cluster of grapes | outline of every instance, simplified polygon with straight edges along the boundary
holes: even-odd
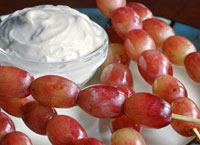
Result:
[[[81,90],[75,83],[61,76],[51,75],[43,76],[36,79],[27,71],[11,66],[0,66],[0,106],[7,113],[16,117],[20,117],[31,130],[41,135],[47,135],[50,141],[54,145],[105,145],[100,140],[88,137],[86,132],[80,124],[74,119],[66,115],[58,115],[54,108],[69,108],[77,105],[90,115],[100,118],[107,118],[111,119],[110,127],[113,134],[110,145],[145,145],[145,142],[139,132],[141,131],[141,125],[152,128],[161,128],[171,124],[174,129],[180,134],[184,136],[192,136],[200,130],[200,125],[194,123],[200,118],[200,112],[197,106],[192,100],[187,97],[187,91],[183,84],[173,76],[173,72],[171,63],[178,65],[184,65],[190,77],[196,82],[200,82],[200,56],[193,44],[185,38],[175,35],[173,29],[166,23],[153,17],[151,11],[146,7],[139,3],[128,3],[127,5],[125,0],[97,0],[97,5],[104,15],[110,17],[112,21],[112,27],[108,27],[107,30],[111,43],[109,47],[108,57],[105,62],[101,67],[102,71],[100,79],[101,84],[90,86]],[[14,122],[4,113],[0,111],[0,145],[32,145],[31,140],[23,133],[15,130]],[[139,71],[146,82],[152,85],[152,90],[153,94],[142,92],[136,94],[133,90],[133,78],[128,66],[131,60],[137,61]],[[181,119],[187,122],[176,120]],[[164,54],[159,51],[163,50]],[[180,115],[189,116],[184,117]]]
[[[69,108],[77,105],[90,115],[100,118],[107,118],[111,119],[111,130],[113,134],[111,141],[111,145],[122,145],[128,141],[133,145],[137,143],[144,145],[144,141],[142,137],[139,133],[141,129],[140,125],[155,128],[160,128],[170,124],[170,123],[176,127],[173,127],[188,136],[193,135],[190,129],[199,129],[200,126],[192,123],[184,123],[176,121],[171,122],[172,114],[172,108],[175,113],[186,113],[195,118],[199,116],[200,112],[195,104],[189,99],[176,99],[173,103],[172,107],[166,102],[160,98],[148,93],[136,93],[130,88],[133,84],[132,77],[130,72],[126,67],[122,67],[126,65],[117,64],[113,64],[119,68],[114,69],[118,71],[123,75],[128,75],[120,81],[114,80],[111,77],[106,80],[102,74],[101,78],[103,85],[93,85],[82,90],[74,83],[66,78],[54,75],[47,75],[34,79],[32,75],[26,71],[12,66],[0,66],[0,105],[7,113],[16,117],[20,117],[31,130],[41,135],[47,135],[50,141],[54,145],[104,145],[102,142],[94,138],[87,137],[87,133],[75,119],[65,115],[58,115],[56,111],[53,107],[58,108]],[[4,113],[0,111],[0,145],[9,145],[10,143],[13,145],[31,145],[31,139],[23,133],[15,130],[14,122]],[[173,78],[171,82],[176,82]],[[120,78],[119,75],[116,79]],[[162,82],[165,79],[161,79]]]
[[[100,11],[107,17],[111,18],[112,26],[108,26],[106,29],[110,41],[108,55],[107,59],[101,67],[102,71],[100,81],[102,84],[114,86],[118,88],[118,84],[132,87],[132,77],[129,68],[130,60],[137,62],[138,69],[144,80],[152,86],[152,91],[153,95],[148,93],[134,93],[127,98],[124,104],[124,111],[126,116],[117,118],[110,122],[117,122],[116,126],[120,124],[123,127],[131,127],[140,132],[140,127],[133,125],[128,125],[129,119],[137,124],[154,128],[160,128],[166,126],[170,122],[175,131],[184,136],[193,136],[195,133],[198,137],[199,135],[198,131],[200,126],[192,123],[195,119],[189,121],[187,117],[181,119],[190,123],[174,120],[179,118],[178,114],[198,119],[200,118],[200,112],[196,104],[188,97],[187,90],[181,82],[173,76],[172,64],[180,66],[185,66],[186,71],[192,80],[200,84],[200,55],[191,41],[183,37],[175,35],[173,28],[170,25],[163,21],[154,17],[151,11],[143,4],[135,2],[126,3],[126,0],[95,0]],[[124,87],[122,91],[125,91]]]

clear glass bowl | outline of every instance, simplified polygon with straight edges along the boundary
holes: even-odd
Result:
[[[71,61],[61,62],[36,62],[27,60],[13,56],[7,53],[2,49],[0,49],[0,65],[11,65],[25,70],[31,73],[36,78],[44,75],[48,75],[50,74],[63,76],[73,81],[81,87],[82,86],[91,78],[96,71],[99,66],[105,61],[107,55],[108,47],[108,38],[107,34],[103,28],[94,22],[94,25],[99,28],[102,32],[103,34],[104,40],[100,47],[98,48],[94,51],[87,55]]]

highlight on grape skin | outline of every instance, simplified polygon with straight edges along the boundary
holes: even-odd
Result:
[[[156,46],[158,50],[162,50],[164,41],[169,37],[172,36],[176,35],[175,34],[175,33],[173,29],[170,25],[163,21],[159,19],[155,18],[151,18],[149,19],[145,19],[147,20],[143,21],[143,29],[149,33],[152,37],[154,40],[156,44]]]
[[[141,92],[142,93],[137,93],[133,94],[130,98],[127,98],[124,105],[124,109],[125,115],[126,115],[137,124],[152,128],[161,128],[166,126],[170,124],[171,123],[172,109],[169,103],[168,103],[162,99],[149,93]]]
[[[91,115],[98,118],[112,118],[117,117],[124,114],[123,107],[124,102],[127,97],[128,97],[126,94],[114,87],[105,85],[92,85],[80,91],[79,95],[78,96],[77,103],[79,106],[81,108],[86,112]]]
[[[54,116],[51,120],[48,121],[47,126],[47,135],[50,141],[53,145],[72,145],[72,143],[83,138],[86,138],[87,136],[87,134],[83,127],[74,119],[71,117],[64,115],[56,115],[58,116]],[[58,126],[59,124],[59,128]]]
[[[16,67],[10,66],[0,66],[0,97],[11,98],[22,98],[27,96],[30,95],[29,88],[31,83],[34,79],[34,78],[31,74],[26,71]]]
[[[113,133],[118,130],[122,128],[130,128],[134,129],[139,132],[140,132],[142,128],[141,127],[141,126],[137,124],[133,121],[129,119],[126,115],[122,115],[122,116],[117,117],[110,120],[110,128],[112,133]]]
[[[42,104],[53,107],[62,108],[67,108],[72,107],[76,105],[76,102],[77,96],[80,90],[79,86],[75,84],[75,83],[68,79],[60,76],[54,75],[47,75],[38,78],[31,83],[30,90],[31,94],[34,98],[36,100]]]
[[[25,104],[29,102],[34,101],[33,97],[30,95],[24,98],[8,98],[0,97],[0,105],[5,112],[13,116],[21,118],[22,116],[22,108]]]
[[[186,88],[185,87],[179,80],[172,76],[168,75],[162,75],[158,77],[154,80],[154,81],[152,85],[152,89],[153,95],[158,96],[160,97],[166,101],[171,104],[176,98],[183,97],[188,97]]]
[[[197,105],[189,98],[185,98],[187,97],[183,98],[179,98],[175,99],[172,103],[172,107],[173,113],[190,117],[198,119],[200,119],[200,111]],[[175,131],[181,135],[186,137],[193,136],[195,135],[193,131],[193,128],[197,128],[195,129],[200,130],[200,125],[195,124],[172,119],[171,125]]]
[[[111,141],[110,145],[146,145],[144,140],[142,136],[135,130],[131,128],[123,128],[116,131],[116,132],[112,134]]]
[[[129,68],[129,67],[126,66],[122,64],[114,63],[112,64],[110,64],[105,67],[101,73],[100,80],[101,84],[113,86],[120,85],[126,85],[130,87],[134,86],[133,85],[133,79],[132,74]]]
[[[130,87],[126,85],[116,85],[115,87],[119,90],[123,92],[129,97],[136,92]]]
[[[117,34],[123,39],[124,39],[129,31],[136,29],[142,29],[143,24],[142,21],[139,16],[132,8],[128,7],[121,7],[117,9],[116,9],[113,14],[111,20],[112,26]]]
[[[15,126],[13,122],[10,117],[5,114],[6,113],[0,112],[0,143],[2,139],[6,134],[13,132],[14,130],[15,132]]]
[[[33,145],[31,140],[27,135],[23,133],[18,131],[14,131],[14,132],[9,133],[6,135],[4,137],[1,142],[1,145]]]
[[[198,52],[192,52],[194,53],[189,53],[191,54],[187,55],[184,61],[185,68],[187,73],[192,80],[198,83],[200,83],[200,53]]]
[[[145,30],[140,29],[138,30],[133,30],[128,33],[124,41],[125,51],[126,49],[127,54],[133,61],[137,61],[139,57],[144,51],[148,50],[152,50],[156,49],[156,47],[155,43],[153,39]]]
[[[180,66],[184,66],[184,60],[187,55],[193,52],[195,52],[197,51],[196,48],[192,42],[186,38],[183,38],[185,37],[174,35],[176,36],[172,36],[165,40],[164,44],[163,45],[163,51],[164,53],[169,59],[173,64]]]
[[[122,7],[126,5],[126,0],[96,0],[96,4],[98,8],[104,16],[109,17],[107,18],[111,18],[113,14],[113,13],[115,10],[116,9],[120,7]]]
[[[153,14],[150,9],[143,4],[138,2],[129,2],[128,1],[127,6],[133,8],[135,10],[142,20],[143,21],[147,19],[155,17],[153,15]]]
[[[143,52],[141,56],[139,58],[137,62],[137,64],[139,71],[141,75],[144,79],[145,81],[151,85],[153,84],[154,80],[158,77],[162,75],[173,75],[173,69],[171,63],[166,56],[159,51],[157,50],[148,50],[144,52]]]
[[[47,122],[52,118],[57,115],[57,113],[55,109],[51,107],[43,105],[35,101],[33,101],[24,105],[22,109],[23,110],[22,115],[22,119],[23,121],[27,126],[30,129],[34,132],[41,135],[46,135],[46,130]]]

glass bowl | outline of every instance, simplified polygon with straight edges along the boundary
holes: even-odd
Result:
[[[67,61],[63,62],[36,62],[13,56],[7,53],[2,49],[0,47],[0,65],[9,65],[21,68],[29,72],[36,78],[45,75],[59,75],[67,78],[71,80],[80,86],[80,87],[84,85],[93,75],[96,71],[99,66],[104,62],[107,56],[108,46],[108,38],[107,34],[103,28],[94,22],[95,27],[96,27],[102,31],[102,34],[104,39],[101,44],[100,47],[95,50],[87,55],[74,60]]]

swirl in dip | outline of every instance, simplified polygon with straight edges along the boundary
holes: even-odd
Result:
[[[85,15],[67,6],[62,6],[42,5],[17,11],[12,14],[0,24],[0,47],[10,55],[25,59],[27,60],[43,62],[57,62],[68,61],[73,60],[88,54],[97,49],[101,45],[104,40],[102,32],[99,28],[94,26],[93,22]]]

